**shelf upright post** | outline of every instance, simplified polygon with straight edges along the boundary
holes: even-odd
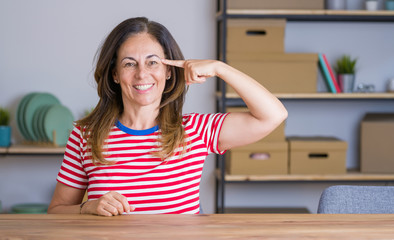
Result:
[[[217,0],[217,13],[217,57],[220,61],[226,62],[226,46],[227,24],[227,0]],[[217,175],[216,178],[216,213],[224,213],[224,206],[225,176],[225,159],[224,155],[218,155],[217,157],[216,168],[220,170],[219,180]],[[217,98],[218,104],[217,103],[218,112],[226,113],[226,86],[225,82],[221,79],[217,77],[217,87],[221,94],[220,98],[221,99]]]

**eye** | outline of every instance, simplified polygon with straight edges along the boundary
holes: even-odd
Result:
[[[154,60],[152,60],[148,62],[148,66],[153,66],[158,64],[158,62]]]
[[[124,67],[132,67],[136,66],[136,63],[132,62],[126,62],[124,65]]]

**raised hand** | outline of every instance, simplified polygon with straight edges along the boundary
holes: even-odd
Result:
[[[196,83],[204,83],[208,77],[213,77],[218,76],[218,71],[221,62],[214,60],[174,60],[162,59],[162,63],[166,64],[166,65],[184,68],[184,71],[186,83],[188,85]]]

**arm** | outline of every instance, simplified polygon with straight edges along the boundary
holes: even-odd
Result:
[[[224,150],[252,143],[257,141],[263,138],[273,131],[277,127],[287,118],[287,111],[280,101],[258,82],[247,75],[228,65],[223,63],[219,63],[218,76],[233,88],[243,100],[248,108],[249,112],[245,113],[232,113],[224,120],[219,140],[219,149]]]
[[[85,190],[78,189],[70,187],[64,184],[58,182],[56,186],[52,200],[48,208],[48,212],[49,214],[54,213],[60,213],[79,214],[80,212],[80,205],[82,200],[85,193]]]
[[[224,121],[219,138],[219,149],[224,150],[252,143],[266,136],[271,132],[287,118],[287,111],[279,100],[254,79],[232,67],[222,62],[214,60],[189,60],[185,61],[181,60],[162,60],[164,64],[185,68],[185,76],[187,84],[200,83],[205,82],[206,78],[216,76],[222,79],[234,89],[244,101],[250,112],[242,113],[232,113],[228,115]]]
[[[85,190],[77,189],[58,182],[56,186],[54,194],[51,202],[48,209],[48,213],[69,214],[90,214],[106,216],[112,216],[121,214],[125,212],[129,213],[129,212],[134,210],[134,208],[128,204],[127,198],[120,194],[116,192],[109,192],[103,195],[103,196],[96,200],[87,201],[81,209],[81,202],[85,193]]]

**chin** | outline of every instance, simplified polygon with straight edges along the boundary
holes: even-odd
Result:
[[[161,101],[157,101],[146,99],[144,100],[135,101],[134,103],[140,106],[144,106],[142,107],[149,106],[157,106],[155,105],[159,106],[160,102]]]

